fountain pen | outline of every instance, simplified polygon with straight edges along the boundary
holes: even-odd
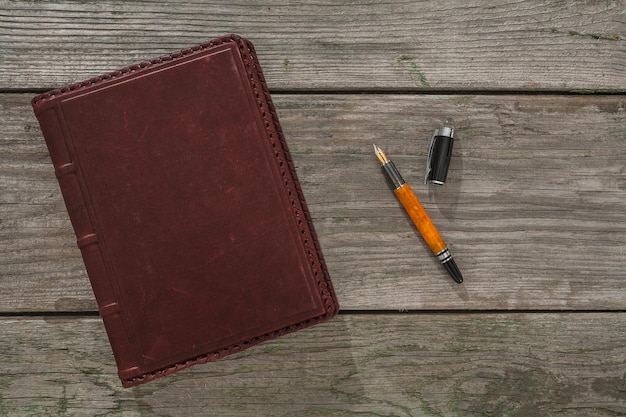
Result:
[[[459,283],[463,283],[463,277],[451,254],[446,244],[427,213],[410,187],[404,180],[393,163],[378,146],[374,145],[375,153],[382,166],[383,170],[388,177],[394,188],[394,193],[419,231],[425,241],[440,262],[448,272],[455,282]]]

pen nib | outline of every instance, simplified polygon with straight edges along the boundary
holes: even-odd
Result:
[[[384,164],[388,162],[388,160],[386,156],[382,150],[375,144],[373,144],[375,153],[381,164]]]

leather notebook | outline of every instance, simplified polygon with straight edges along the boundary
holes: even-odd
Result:
[[[124,386],[133,386],[199,363],[212,361],[270,339],[325,321],[337,314],[339,307],[287,145],[252,44],[239,36],[230,35],[34,97],[32,104],[46,142],[60,187]]]

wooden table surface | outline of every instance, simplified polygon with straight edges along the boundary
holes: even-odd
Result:
[[[618,1],[322,1],[236,1],[226,6],[214,1],[0,1],[0,416],[626,416],[626,1]],[[265,343],[214,363],[199,365],[136,388],[123,390],[39,127],[29,103],[35,94],[227,34],[236,32],[255,43],[307,199],[342,309],[340,315],[330,322]],[[463,285],[454,284],[428,250],[388,188],[372,151],[372,142],[381,146],[395,161],[448,242],[466,279]],[[422,184],[428,142],[435,126],[449,116],[456,120],[457,137],[447,184],[438,188]]]

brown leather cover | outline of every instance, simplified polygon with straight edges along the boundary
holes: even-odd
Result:
[[[234,34],[37,96],[31,102],[41,126],[98,305],[124,387],[134,386],[198,363],[212,361],[275,337],[325,321],[338,313],[338,305],[289,152],[252,44]]]

